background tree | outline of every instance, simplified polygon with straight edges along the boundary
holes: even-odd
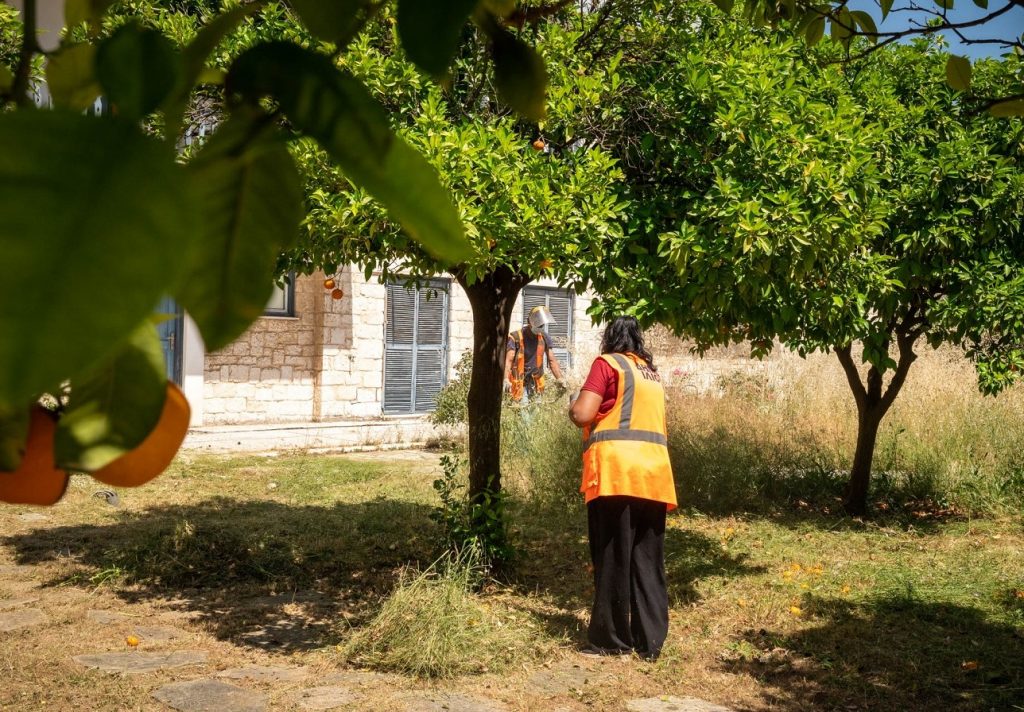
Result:
[[[954,91],[930,78],[946,57],[926,42],[883,49],[858,73],[823,63],[795,43],[750,42],[748,30],[705,26],[700,46],[680,47],[679,64],[689,69],[648,92],[652,100],[667,96],[677,123],[675,133],[690,136],[693,148],[681,158],[672,143],[652,140],[649,165],[690,186],[678,194],[676,205],[662,204],[662,216],[679,215],[675,226],[659,234],[653,251],[650,232],[629,235],[642,243],[612,258],[619,266],[597,282],[608,298],[599,306],[604,313],[630,309],[648,320],[660,320],[693,338],[699,348],[750,339],[754,356],[768,353],[776,339],[802,354],[820,350],[835,351],[848,376],[859,412],[859,431],[845,507],[853,514],[865,512],[872,456],[879,423],[900,391],[920,342],[961,345],[977,365],[982,389],[994,393],[1011,381],[1022,356],[1020,214],[1024,201],[1019,125],[974,117]],[[977,79],[998,87],[1011,69],[1005,63],[984,62]],[[854,362],[853,344],[859,344],[866,374]]]

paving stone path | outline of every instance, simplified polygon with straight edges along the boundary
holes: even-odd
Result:
[[[24,608],[8,611],[0,612],[0,632],[7,632],[32,627],[46,623],[48,620],[47,616],[41,611],[33,608]]]
[[[164,642],[174,640],[182,637],[186,635],[185,631],[173,628],[160,626],[137,626],[132,629],[136,636],[145,641]]]
[[[202,679],[191,681],[172,683],[157,689],[152,696],[159,701],[181,712],[264,712],[268,706],[267,695],[216,680]]]
[[[162,653],[156,652],[131,651],[127,652],[101,653],[75,656],[74,661],[82,665],[110,672],[133,673],[146,673],[207,663],[207,655],[206,651],[179,651]]]
[[[663,696],[627,701],[627,712],[734,712],[729,708],[694,698],[679,698],[672,696]]]
[[[410,693],[400,698],[405,705],[405,712],[506,712],[506,708],[495,702],[455,693]]]
[[[252,666],[228,669],[218,673],[216,677],[231,679],[247,679],[262,682],[300,682],[309,676],[308,668],[302,667],[279,667],[254,665]]]
[[[299,691],[294,697],[296,703],[303,709],[316,710],[332,710],[346,707],[359,697],[347,688],[334,686],[320,686]]]
[[[558,667],[540,670],[532,675],[527,682],[527,689],[535,693],[548,696],[555,696],[583,689],[587,686],[599,685],[613,678],[610,674],[589,669],[579,665],[573,665],[569,667]]]
[[[16,515],[18,520],[25,522],[41,522],[48,521],[51,517],[35,512],[27,512]]]
[[[0,600],[0,611],[4,611],[23,607],[41,600],[37,597],[31,597],[33,598],[13,599]]]

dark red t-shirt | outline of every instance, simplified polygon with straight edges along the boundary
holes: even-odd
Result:
[[[587,378],[581,389],[590,391],[602,397],[602,402],[597,415],[598,419],[611,411],[617,398],[618,374],[604,359],[599,357],[593,363]]]

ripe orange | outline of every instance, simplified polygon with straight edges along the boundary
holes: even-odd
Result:
[[[32,409],[25,453],[18,468],[12,472],[0,472],[0,501],[14,504],[51,505],[60,500],[66,490],[69,478],[66,472],[57,468],[54,459],[54,440],[56,421],[52,414],[41,406],[37,406]]]
[[[539,151],[543,151],[546,146],[546,142],[542,139],[538,138],[532,142],[532,146],[535,150]]]
[[[344,291],[339,288],[335,288],[331,293],[332,298],[336,300],[342,299],[344,295]]]
[[[545,259],[540,262],[540,268],[546,270],[553,268],[553,261],[550,259]]]
[[[125,640],[126,644],[131,647],[137,647],[140,643],[140,639],[133,635],[128,635]]]
[[[335,288],[335,280],[332,278],[328,278],[324,280],[324,289],[331,290]]]
[[[189,425],[190,409],[187,399],[175,384],[168,382],[166,400],[157,425],[141,444],[91,475],[100,482],[117,487],[133,487],[145,484],[163,472],[170,464],[184,439]]]

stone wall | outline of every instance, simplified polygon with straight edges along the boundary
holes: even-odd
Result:
[[[312,419],[315,384],[319,367],[316,338],[317,331],[315,302],[323,291],[320,280],[312,278],[298,278],[295,290],[295,317],[264,317],[259,319],[239,339],[219,351],[206,354],[203,390],[203,424],[262,422],[278,420]]]
[[[206,354],[203,390],[203,425],[293,422],[314,422],[355,418],[377,418],[382,416],[386,298],[387,289],[374,274],[368,281],[359,271],[348,267],[332,277],[346,295],[337,301],[323,287],[324,274],[296,278],[294,317],[261,317],[236,341],[219,352]],[[466,293],[452,280],[449,298],[449,378],[461,354],[471,351],[473,336],[472,314]],[[591,300],[585,296],[575,297],[573,348],[576,372],[585,372],[599,347],[600,331],[585,313]],[[513,312],[516,322],[522,315],[521,300]],[[540,286],[557,286],[542,281]]]

